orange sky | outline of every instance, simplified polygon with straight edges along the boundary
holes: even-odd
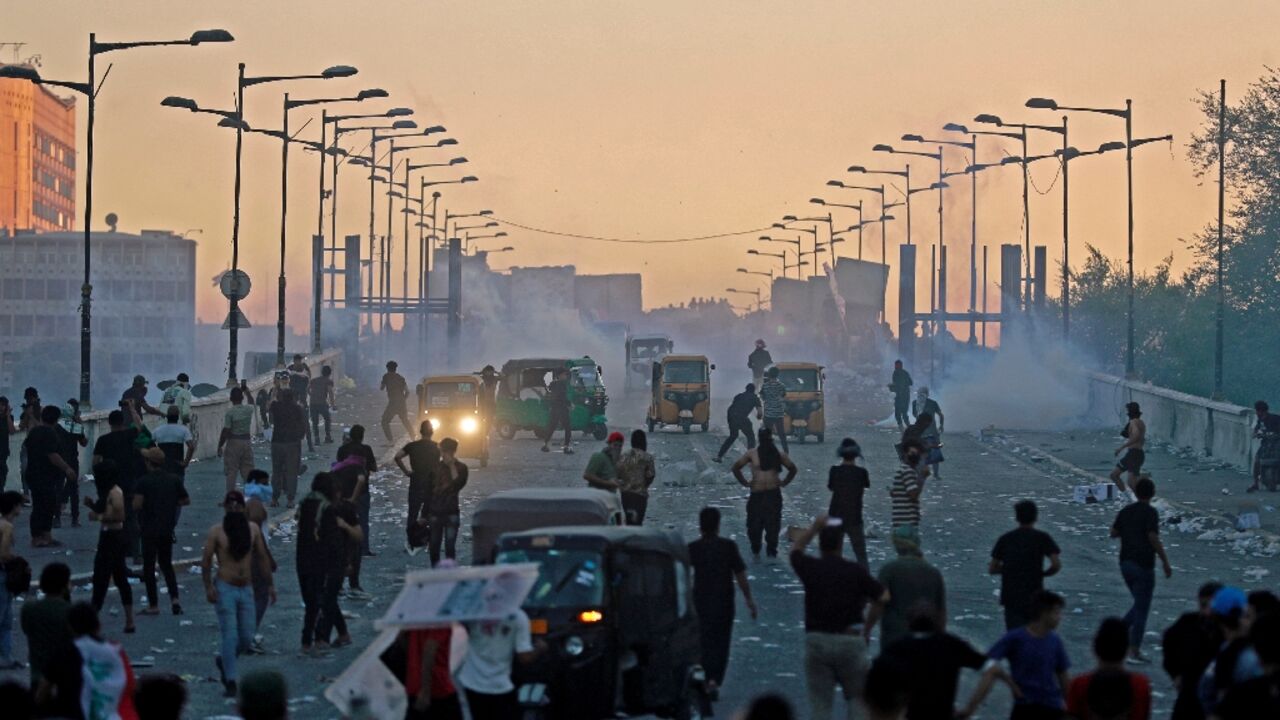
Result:
[[[47,78],[83,80],[88,31],[106,41],[179,38],[206,26],[227,28],[238,40],[230,45],[132,50],[103,57],[116,64],[99,99],[95,222],[115,211],[124,230],[200,228],[197,278],[209,278],[229,265],[234,135],[206,117],[159,107],[166,94],[186,95],[207,106],[231,107],[238,60],[253,74],[303,74],[341,63],[359,67],[356,78],[261,86],[247,90],[247,118],[254,126],[277,127],[285,87],[296,97],[332,96],[382,86],[392,98],[348,107],[372,111],[400,104],[416,108],[419,124],[444,124],[460,146],[413,154],[416,162],[466,155],[479,184],[445,187],[446,205],[467,212],[486,207],[521,223],[595,235],[655,239],[758,228],[786,214],[808,215],[810,196],[854,202],[859,195],[823,187],[851,164],[888,166],[896,160],[869,150],[909,132],[941,136],[940,125],[988,111],[1014,121],[1057,123],[1058,114],[1022,109],[1026,97],[1045,94],[1065,104],[1121,106],[1127,96],[1135,100],[1135,136],[1175,134],[1175,146],[1150,145],[1136,152],[1137,264],[1146,269],[1170,254],[1184,267],[1189,253],[1177,242],[1214,217],[1215,190],[1193,178],[1183,145],[1200,120],[1191,99],[1223,76],[1236,96],[1274,60],[1274,28],[1280,27],[1280,4],[1262,1],[1234,1],[1228,10],[1189,0],[1129,2],[963,2],[541,1],[228,2],[9,0],[1,41],[25,41],[24,56],[38,52]],[[687,245],[624,246],[576,241],[508,229],[516,249],[497,264],[576,264],[582,272],[641,271],[648,307],[752,286],[737,266],[768,267],[743,253],[758,244],[754,235]],[[241,266],[257,281],[245,308],[254,324],[273,324],[278,252],[279,144],[264,137],[246,137]],[[1122,153],[1072,165],[1072,242],[1082,258],[1085,241],[1122,257],[1125,226]],[[315,228],[316,157],[294,152],[291,164],[290,322],[305,326],[309,236]],[[1013,167],[987,173],[979,193],[979,243],[1021,243],[1020,175]],[[968,182],[949,194],[947,215],[953,286],[967,298]],[[1048,244],[1053,274],[1061,258],[1060,191],[1031,198],[1033,242]],[[362,233],[367,225],[367,184],[353,168],[342,177],[339,233]],[[1086,150],[1122,136],[1123,122],[1102,116],[1073,116],[1072,144]],[[932,243],[937,235],[935,198],[921,193],[914,215],[916,243]],[[226,301],[207,283],[197,290],[201,319],[222,320]],[[980,147],[980,161],[995,162],[1008,142],[990,141]],[[1041,163],[1032,174],[1042,190],[1053,180],[1054,167]],[[1047,135],[1033,140],[1032,153],[1050,152],[1058,140]],[[890,227],[891,258],[906,225]],[[927,181],[935,166],[923,158],[916,168]],[[958,152],[947,159],[948,171],[964,168]],[[868,259],[878,259],[878,240],[867,244]],[[399,221],[394,286],[399,290]],[[310,115],[294,111],[295,128]]]

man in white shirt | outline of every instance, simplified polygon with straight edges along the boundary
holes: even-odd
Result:
[[[168,405],[166,412],[166,423],[158,426],[151,431],[153,441],[163,452],[165,457],[164,470],[185,478],[185,470],[193,458],[196,447],[195,439],[188,426],[181,423],[181,410],[179,404]]]
[[[465,690],[471,717],[489,720],[516,720],[519,716],[516,690],[511,680],[513,661],[518,658],[522,663],[531,662],[546,645],[539,639],[536,649],[532,641],[529,617],[521,610],[517,610],[513,616],[504,621],[478,621],[465,624],[468,634],[468,651],[456,678]]]

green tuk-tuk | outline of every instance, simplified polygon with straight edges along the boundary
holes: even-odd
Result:
[[[608,431],[605,411],[608,401],[600,367],[588,356],[575,359],[517,359],[506,362],[501,369],[493,424],[502,438],[511,439],[521,430],[533,431],[539,439],[544,439],[550,413],[547,400],[548,386],[557,371],[567,369],[570,373],[568,393],[570,401],[570,430],[588,433],[598,440],[605,439]]]

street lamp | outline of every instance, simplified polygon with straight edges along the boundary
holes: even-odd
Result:
[[[1132,134],[1133,107],[1131,99],[1126,99],[1124,109],[1061,106],[1054,99],[1037,97],[1028,100],[1025,104],[1027,108],[1069,112],[1086,112],[1122,118],[1125,122],[1125,147],[1127,202],[1127,285],[1128,293],[1126,359],[1126,376],[1131,378],[1136,375],[1135,362],[1135,351],[1133,257],[1134,233],[1133,178],[1132,149],[1136,147]],[[1147,139],[1154,142],[1160,139]]]
[[[830,180],[825,184],[831,187],[872,192],[878,194],[881,207],[880,212],[881,218],[890,217],[886,214],[890,209],[904,205],[904,202],[886,204],[885,195],[885,188],[883,184],[877,187],[873,186],[851,185],[838,180]],[[887,223],[881,223],[881,259],[882,264],[887,264]]]
[[[862,229],[867,226],[877,224],[881,225],[882,231],[887,222],[896,219],[891,215],[883,215],[880,217],[861,220],[857,223],[848,227],[843,230],[834,232],[832,236],[837,236],[856,231],[859,237],[858,260],[862,260]]]
[[[726,288],[725,291],[731,293],[754,296],[756,300],[756,311],[760,311],[762,302],[761,297],[761,292],[759,289],[753,290],[744,290],[733,288]]]
[[[66,88],[85,95],[88,101],[86,134],[85,201],[83,229],[83,281],[81,289],[81,327],[79,403],[86,410],[91,407],[91,316],[92,296],[91,273],[91,224],[94,182],[94,150],[97,84],[96,75],[96,58],[99,54],[142,47],[187,45],[196,46],[207,43],[231,42],[235,39],[228,31],[220,29],[194,31],[187,40],[118,42],[102,43],[97,41],[95,32],[89,35],[87,83],[44,80],[33,67],[14,65],[0,66],[0,78],[22,79],[37,84]]]
[[[911,201],[910,166],[908,163],[902,171],[886,170],[871,170],[861,166],[851,166],[846,170],[851,173],[888,175],[901,177],[905,179],[906,187],[903,192],[906,211],[907,232],[906,237],[908,246],[913,244],[912,229]],[[881,191],[882,211],[888,210],[883,204],[883,191]],[[887,263],[887,258],[882,258],[883,262]],[[884,250],[882,237],[882,251]]]
[[[771,280],[773,279],[773,275],[772,271],[766,272],[756,271],[750,270],[746,268],[738,268],[736,272],[751,275],[757,275],[769,278]]]

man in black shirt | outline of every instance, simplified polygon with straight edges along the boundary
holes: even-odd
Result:
[[[136,375],[133,379],[132,385],[122,393],[121,402],[128,402],[137,415],[149,414],[163,417],[163,413],[148,403],[146,399],[148,381],[141,375]]]
[[[69,413],[64,410],[60,421],[56,428],[60,446],[60,454],[77,475],[75,480],[67,479],[59,485],[58,506],[53,519],[53,528],[60,528],[62,507],[69,503],[71,527],[79,527],[79,511],[78,492],[80,469],[80,448],[87,446],[87,439],[84,434],[78,401],[71,398],[68,402]]]
[[[56,547],[62,544],[52,538],[51,531],[54,517],[57,512],[58,489],[67,481],[77,479],[77,474],[61,455],[62,445],[57,432],[57,424],[61,416],[61,411],[56,405],[42,407],[40,414],[41,424],[29,430],[23,446],[27,454],[26,480],[31,491],[32,501],[30,524],[33,547]]]
[[[110,431],[96,440],[93,451],[93,464],[96,465],[104,460],[110,460],[115,463],[119,473],[117,482],[124,495],[125,507],[125,540],[128,553],[136,563],[142,552],[136,516],[133,510],[132,496],[135,492],[136,481],[146,472],[144,457],[160,462],[164,461],[163,451],[154,446],[139,450],[137,446],[142,420],[131,404],[122,402],[122,409],[112,411],[108,416]],[[125,414],[127,410],[134,423],[129,424]]]
[[[987,657],[961,638],[946,632],[940,628],[933,608],[921,606],[911,617],[909,625],[910,634],[883,649],[876,663],[888,663],[904,677],[910,679],[911,690],[906,716],[907,720],[933,720],[955,717],[955,702],[960,671],[965,668],[979,670],[987,663]],[[997,666],[997,677],[1007,683],[1011,683],[1005,670]]]
[[[141,611],[142,615],[159,615],[158,585],[155,576],[155,566],[158,561],[167,586],[173,615],[182,614],[177,579],[172,563],[172,551],[180,507],[190,505],[190,499],[181,476],[164,470],[164,462],[148,461],[148,472],[137,481],[132,502],[133,508],[139,519],[143,558],[143,579],[147,594],[148,608]]]
[[[458,443],[455,439],[446,437],[439,443],[440,459],[439,471],[434,476],[428,504],[428,524],[430,528],[429,547],[430,563],[434,567],[439,564],[442,546],[446,559],[456,560],[456,540],[460,525],[460,515],[459,494],[468,482],[469,472],[468,467],[456,459]]]
[[[269,406],[273,424],[271,443],[272,479],[272,506],[278,506],[281,496],[285,497],[289,508],[294,506],[297,489],[297,480],[301,470],[301,452],[302,440],[308,436],[308,424],[305,412],[291,389],[280,389],[277,399]]]
[[[304,362],[302,354],[294,354],[292,363],[286,368],[289,372],[289,388],[292,392],[296,403],[302,408],[303,412],[308,451],[314,451],[314,443],[311,431],[311,425],[306,422],[308,407],[308,389],[312,379],[310,367]]]
[[[1224,586],[1216,581],[1201,586],[1198,592],[1199,605],[1196,611],[1184,613],[1164,633],[1162,639],[1162,664],[1178,691],[1171,718],[1175,720],[1203,720],[1205,715],[1197,694],[1201,678],[1223,643],[1223,634],[1212,616],[1211,605],[1214,595]]]
[[[410,440],[413,436],[412,428],[408,418],[407,399],[409,392],[405,378],[397,372],[398,364],[394,361],[389,361],[386,365],[386,372],[380,381],[380,389],[385,390],[387,397],[387,404],[382,414],[381,421],[381,426],[388,444],[393,443],[393,438],[390,423],[392,419],[399,417]]]
[[[757,618],[757,609],[753,599],[744,563],[735,542],[719,536],[721,516],[719,510],[713,507],[705,507],[700,512],[699,521],[701,538],[688,544],[690,560],[694,573],[693,589],[695,609],[698,617],[702,654],[702,663],[707,675],[708,689],[714,698],[723,682],[728,663],[735,610],[733,582],[737,582],[753,620]]]
[[[1130,659],[1141,664],[1149,661],[1140,651],[1155,585],[1155,560],[1158,555],[1161,560],[1166,579],[1172,576],[1172,569],[1159,536],[1159,519],[1157,511],[1149,504],[1155,493],[1155,483],[1149,478],[1142,478],[1133,486],[1137,501],[1122,509],[1113,523],[1110,533],[1111,537],[1120,539],[1120,567],[1123,578],[1133,598],[1133,605],[1123,618],[1130,628]]]
[[[1019,527],[1002,535],[997,541],[992,551],[989,569],[990,574],[1001,576],[1000,601],[1004,608],[1006,630],[1024,626],[1031,621],[1031,599],[1037,591],[1044,589],[1043,579],[1058,573],[1061,569],[1060,549],[1048,533],[1035,528],[1038,517],[1038,509],[1035,503],[1024,499],[1013,506]],[[1043,567],[1046,557],[1049,561],[1049,568]]]
[[[731,449],[740,432],[744,435],[748,451],[755,448],[755,438],[750,417],[753,411],[759,419],[761,412],[761,402],[754,384],[747,384],[743,393],[736,394],[727,410],[727,420],[729,435],[721,446],[714,462],[721,462],[726,453]]]
[[[567,369],[562,368],[556,371],[554,379],[548,386],[546,400],[548,408],[548,423],[544,437],[543,452],[549,452],[549,444],[557,428],[564,428],[564,438],[563,451],[567,454],[572,454],[571,439],[571,422],[570,418],[571,406],[568,394],[568,381],[569,373]]]
[[[1254,428],[1254,437],[1261,439],[1261,443],[1254,459],[1253,470],[1253,483],[1246,491],[1251,493],[1258,491],[1262,475],[1262,463],[1264,459],[1270,462],[1274,462],[1280,459],[1275,457],[1280,451],[1280,416],[1269,413],[1269,404],[1259,399],[1255,404],[1256,422]]]
[[[358,455],[363,461],[364,469],[362,491],[354,496],[353,501],[359,513],[359,521],[363,533],[362,544],[362,555],[369,556],[375,555],[370,548],[369,525],[370,495],[368,485],[372,478],[372,474],[377,471],[377,461],[371,447],[364,443],[365,429],[362,425],[353,425],[348,432],[349,441],[338,449],[336,459],[340,462],[352,455]],[[346,493],[345,497],[352,498],[351,493]]]
[[[905,370],[902,360],[895,360],[894,368],[888,388],[894,396],[894,409],[895,419],[900,430],[911,423],[910,412],[910,397],[913,380],[909,372]]]
[[[839,526],[827,526],[827,516],[821,515],[796,540],[790,557],[792,566],[805,588],[805,664],[811,719],[830,720],[832,713],[832,694],[837,684],[841,686],[847,704],[861,701],[868,664],[867,648],[872,630],[880,618],[889,599],[888,592],[863,566],[842,558],[843,532]],[[805,550],[815,535],[819,537],[820,557],[808,556]]]
[[[409,442],[394,457],[394,463],[409,477],[408,508],[405,549],[409,555],[416,555],[426,543],[427,538],[423,531],[424,518],[423,513],[430,503],[432,488],[441,462],[439,446],[432,438],[434,429],[429,421],[423,421],[420,427],[420,439]],[[408,467],[404,462],[407,457],[409,461]]]
[[[755,340],[755,349],[748,355],[748,367],[752,371],[753,381],[753,386],[760,388],[765,370],[773,364],[771,356],[767,350],[765,341],[762,339]]]

